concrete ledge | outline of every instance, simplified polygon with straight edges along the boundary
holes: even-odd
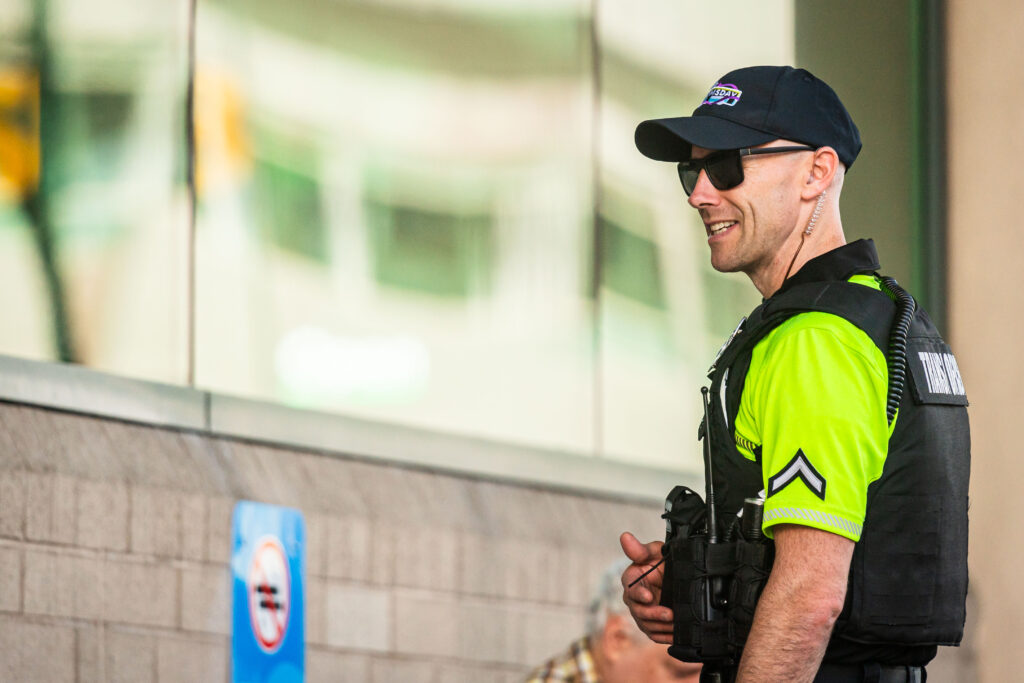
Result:
[[[557,488],[602,492],[639,500],[663,499],[674,484],[681,483],[696,487],[702,485],[702,474],[649,467],[598,457],[534,448],[470,437],[441,433],[395,424],[380,423],[337,415],[289,408],[279,405],[213,394],[210,405],[210,428],[212,433],[265,442],[288,444],[359,457],[367,457],[436,470],[467,473],[501,481],[540,484]]]
[[[553,451],[307,410],[206,392],[191,388],[117,377],[79,366],[49,363],[0,356],[0,400],[151,425],[174,428],[270,444],[312,449],[332,454],[385,461],[400,465],[559,489],[602,493],[616,498],[643,501],[661,500],[674,484],[682,483],[698,488],[703,480],[699,472],[656,468],[588,455]]]
[[[41,406],[153,425],[199,430],[206,429],[205,407],[206,393],[191,388],[118,377],[80,366],[33,361],[0,355],[0,400]]]

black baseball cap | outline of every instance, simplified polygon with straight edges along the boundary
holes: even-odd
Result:
[[[858,129],[835,92],[828,85],[805,70],[786,66],[753,66],[730,71],[718,80],[692,116],[649,120],[641,122],[635,131],[635,143],[640,152],[651,159],[662,161],[682,161],[690,158],[692,145],[714,150],[735,149],[756,146],[778,139],[785,139],[817,147],[828,146],[833,148],[847,169],[851,167],[862,146]]]

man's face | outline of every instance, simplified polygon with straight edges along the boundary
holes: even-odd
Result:
[[[801,171],[808,168],[809,155],[801,153],[784,154],[751,156],[743,158],[744,182],[728,190],[716,190],[703,170],[687,202],[699,211],[705,228],[711,253],[712,267],[723,272],[743,272],[749,275],[765,271],[782,256],[784,243],[794,235],[799,216],[801,182],[807,178]],[[713,151],[693,146],[692,158],[703,158]],[[795,144],[778,139],[762,147],[768,147]]]
[[[634,642],[610,668],[605,678],[606,683],[697,683],[701,665],[682,662],[670,656],[667,651],[668,646],[644,639],[640,642]]]

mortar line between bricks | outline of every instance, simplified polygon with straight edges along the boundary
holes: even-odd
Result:
[[[77,482],[77,477],[66,475],[57,475],[67,477],[71,480],[70,508],[73,512],[72,531],[71,536],[73,544],[78,545],[78,534],[77,523],[79,518],[78,509],[78,502],[79,494]],[[51,523],[57,518],[56,509],[51,512]],[[56,496],[53,504],[57,505]]]
[[[103,624],[110,626],[116,626],[120,631],[135,633],[148,633],[160,629],[161,627],[115,622],[110,622],[93,618],[51,615],[47,614],[27,613],[16,615],[12,613],[0,613],[4,618],[40,626],[56,626],[72,628],[77,628],[85,626]]]
[[[183,587],[183,573],[181,567],[174,567],[176,588],[175,603],[175,622],[178,630],[183,630],[183,604],[184,600]]]
[[[185,518],[184,501],[180,494],[175,496],[174,502],[172,506],[173,516],[175,518],[176,534],[176,555],[180,560],[184,554],[185,548],[185,538],[186,534],[185,525]]]
[[[436,599],[441,598],[470,599],[468,603],[462,604],[475,604],[484,606],[507,605],[530,607],[544,606],[549,607],[560,607],[570,609],[582,609],[586,604],[564,603],[556,603],[537,599],[487,594],[465,593],[418,587],[393,585],[391,586],[369,586],[383,590],[393,592],[396,597],[406,597]],[[341,580],[332,583],[346,585],[363,585]]]
[[[132,521],[135,515],[134,504],[133,487],[130,482],[125,482],[128,489],[127,493],[126,514],[126,551],[129,552],[133,549],[133,542]]]
[[[100,622],[97,626],[99,641],[99,673],[101,681],[107,681],[107,628],[105,622]]]
[[[229,568],[231,563],[191,559],[102,548],[83,547],[42,540],[23,540],[0,538],[0,548],[19,548],[25,550],[35,550],[52,553],[56,551],[60,554],[85,559],[102,559],[126,562],[132,564],[155,564],[177,569],[198,567],[211,568]]]
[[[157,638],[185,640],[189,639],[198,640],[208,644],[214,644],[225,639],[230,641],[230,634],[181,629],[168,627],[81,617],[60,616],[28,613],[20,614],[0,612],[0,620],[14,620],[39,626],[63,627],[77,629],[90,626],[105,631],[111,629],[121,633]]]
[[[200,552],[204,561],[209,559],[209,551],[212,533],[211,526],[210,506],[211,502],[209,496],[203,496],[202,512],[203,524],[201,536],[202,538]]]
[[[152,647],[153,654],[152,661],[152,671],[151,680],[155,682],[159,681],[159,662],[160,658],[159,654],[159,642],[157,638],[153,638]]]
[[[27,575],[27,566],[26,555],[23,548],[18,547],[19,569],[19,598],[18,613],[23,614],[25,610],[25,598]]]
[[[74,679],[75,683],[81,683],[80,678],[80,664],[82,649],[82,630],[76,627],[73,631],[73,656],[75,664],[74,669]]]
[[[479,667],[491,667],[507,669],[513,673],[524,669],[528,670],[536,665],[488,660],[481,660],[473,659],[462,656],[447,656],[393,652],[386,652],[366,650],[330,648],[319,647],[315,649],[336,654],[367,655],[373,660],[405,662],[409,663],[424,662],[434,665],[457,664]]]
[[[397,594],[392,586],[389,591],[391,594],[391,598],[388,602],[389,619],[388,620],[389,629],[387,646],[393,651],[397,648],[398,624],[398,605]],[[325,615],[325,620],[329,619],[329,615]],[[372,672],[371,666],[371,677],[373,677]]]
[[[28,495],[27,490],[28,488],[25,475],[23,473],[18,477],[21,491],[20,530],[22,540],[28,537]]]

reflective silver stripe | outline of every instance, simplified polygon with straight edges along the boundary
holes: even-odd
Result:
[[[830,527],[844,531],[859,538],[862,532],[862,525],[850,521],[823,511],[786,507],[788,508],[774,508],[765,510],[763,520],[767,522],[789,519],[801,519],[815,522],[824,526]]]
[[[728,415],[726,399],[727,384],[730,368],[725,369],[720,387],[720,401],[722,406],[722,410],[726,428],[728,429],[729,425],[729,415]]]

